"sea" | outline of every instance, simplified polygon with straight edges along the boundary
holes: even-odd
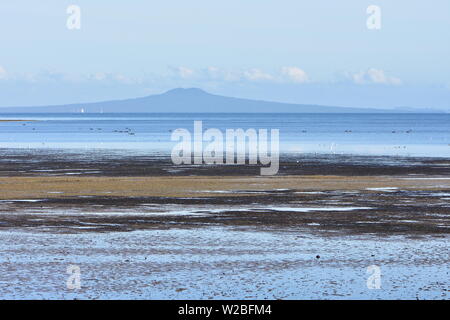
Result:
[[[187,114],[183,113],[111,114],[78,113],[74,114],[24,114],[0,113],[0,120],[27,120],[10,122],[0,121],[0,148],[16,148],[95,149],[105,149],[131,151],[141,153],[169,152],[177,142],[171,140],[172,132],[177,129],[186,129],[194,133],[194,121],[202,121],[203,129],[217,128],[224,133],[226,129],[279,129],[280,153],[380,155],[401,156],[450,157],[450,114],[283,114],[205,113]]]

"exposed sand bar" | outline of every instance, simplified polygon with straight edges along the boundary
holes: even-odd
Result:
[[[393,190],[397,189],[406,190],[433,190],[450,188],[450,177],[423,177],[419,179],[408,177],[369,176],[280,176],[272,177],[250,176],[239,176],[219,177],[215,176],[201,177],[178,176],[164,177],[71,177],[0,177],[0,199],[27,199],[56,198],[76,196],[168,197],[197,197],[246,196],[245,191],[249,191],[248,196],[252,195],[251,191],[277,190],[314,191],[332,190],[376,192],[380,189]]]

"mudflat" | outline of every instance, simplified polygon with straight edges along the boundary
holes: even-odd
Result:
[[[200,227],[221,225],[280,230],[302,230],[308,232],[333,232],[343,234],[401,234],[411,236],[430,234],[444,235],[450,232],[450,159],[381,157],[377,158],[333,155],[325,156],[310,155],[302,158],[294,155],[285,155],[281,159],[279,176],[262,176],[250,173],[260,172],[258,166],[232,165],[197,166],[193,165],[175,166],[167,156],[137,156],[114,153],[91,152],[90,154],[73,152],[8,150],[1,160],[0,179],[0,213],[14,212],[13,217],[3,213],[0,228],[13,228],[25,226],[44,228],[51,225],[54,231],[69,232],[124,231],[144,229]],[[91,228],[80,228],[88,222]]]
[[[279,175],[271,177],[258,176],[258,166],[176,166],[164,155],[141,156],[98,151],[72,152],[53,150],[1,150],[0,171],[0,272],[5,280],[0,280],[0,297],[5,298],[28,298],[93,299],[97,298],[194,299],[232,298],[237,299],[307,299],[342,298],[445,299],[450,297],[448,241],[450,230],[450,159],[434,158],[367,157],[334,155],[282,156]],[[75,292],[65,288],[67,266],[75,264],[81,268],[83,288]],[[383,276],[383,290],[369,290],[366,285],[366,268],[372,265],[380,266]]]

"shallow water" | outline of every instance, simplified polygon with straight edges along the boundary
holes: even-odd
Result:
[[[241,231],[236,228],[215,228],[154,230],[119,233],[91,233],[65,234],[22,232],[0,232],[0,297],[17,299],[34,298],[45,298],[84,299],[88,298],[125,299],[201,299],[205,298],[246,299],[450,299],[448,238],[407,239],[403,237],[320,237],[312,235],[283,232]],[[78,265],[81,270],[81,289],[70,290],[65,286],[68,276],[66,272],[68,265]],[[381,271],[381,289],[368,289],[367,280],[371,274],[366,271],[369,265],[377,265]]]
[[[221,130],[238,128],[247,129],[280,129],[280,147],[282,152],[323,153],[334,153],[382,155],[426,156],[445,157],[450,156],[450,114],[0,114],[0,119],[16,119],[39,120],[32,122],[0,122],[0,148],[77,148],[132,149],[147,152],[167,152],[176,144],[170,140],[172,130],[179,128],[186,128],[193,134],[193,120],[203,120],[203,130],[210,128],[217,128]]]

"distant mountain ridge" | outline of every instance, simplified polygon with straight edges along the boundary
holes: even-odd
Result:
[[[283,103],[235,98],[211,94],[197,88],[177,88],[168,91],[162,94],[152,95],[139,98],[91,103],[83,103],[51,106],[27,107],[10,107],[0,108],[0,113],[395,113],[418,112],[428,112],[423,110],[399,109],[389,110],[311,105]]]

